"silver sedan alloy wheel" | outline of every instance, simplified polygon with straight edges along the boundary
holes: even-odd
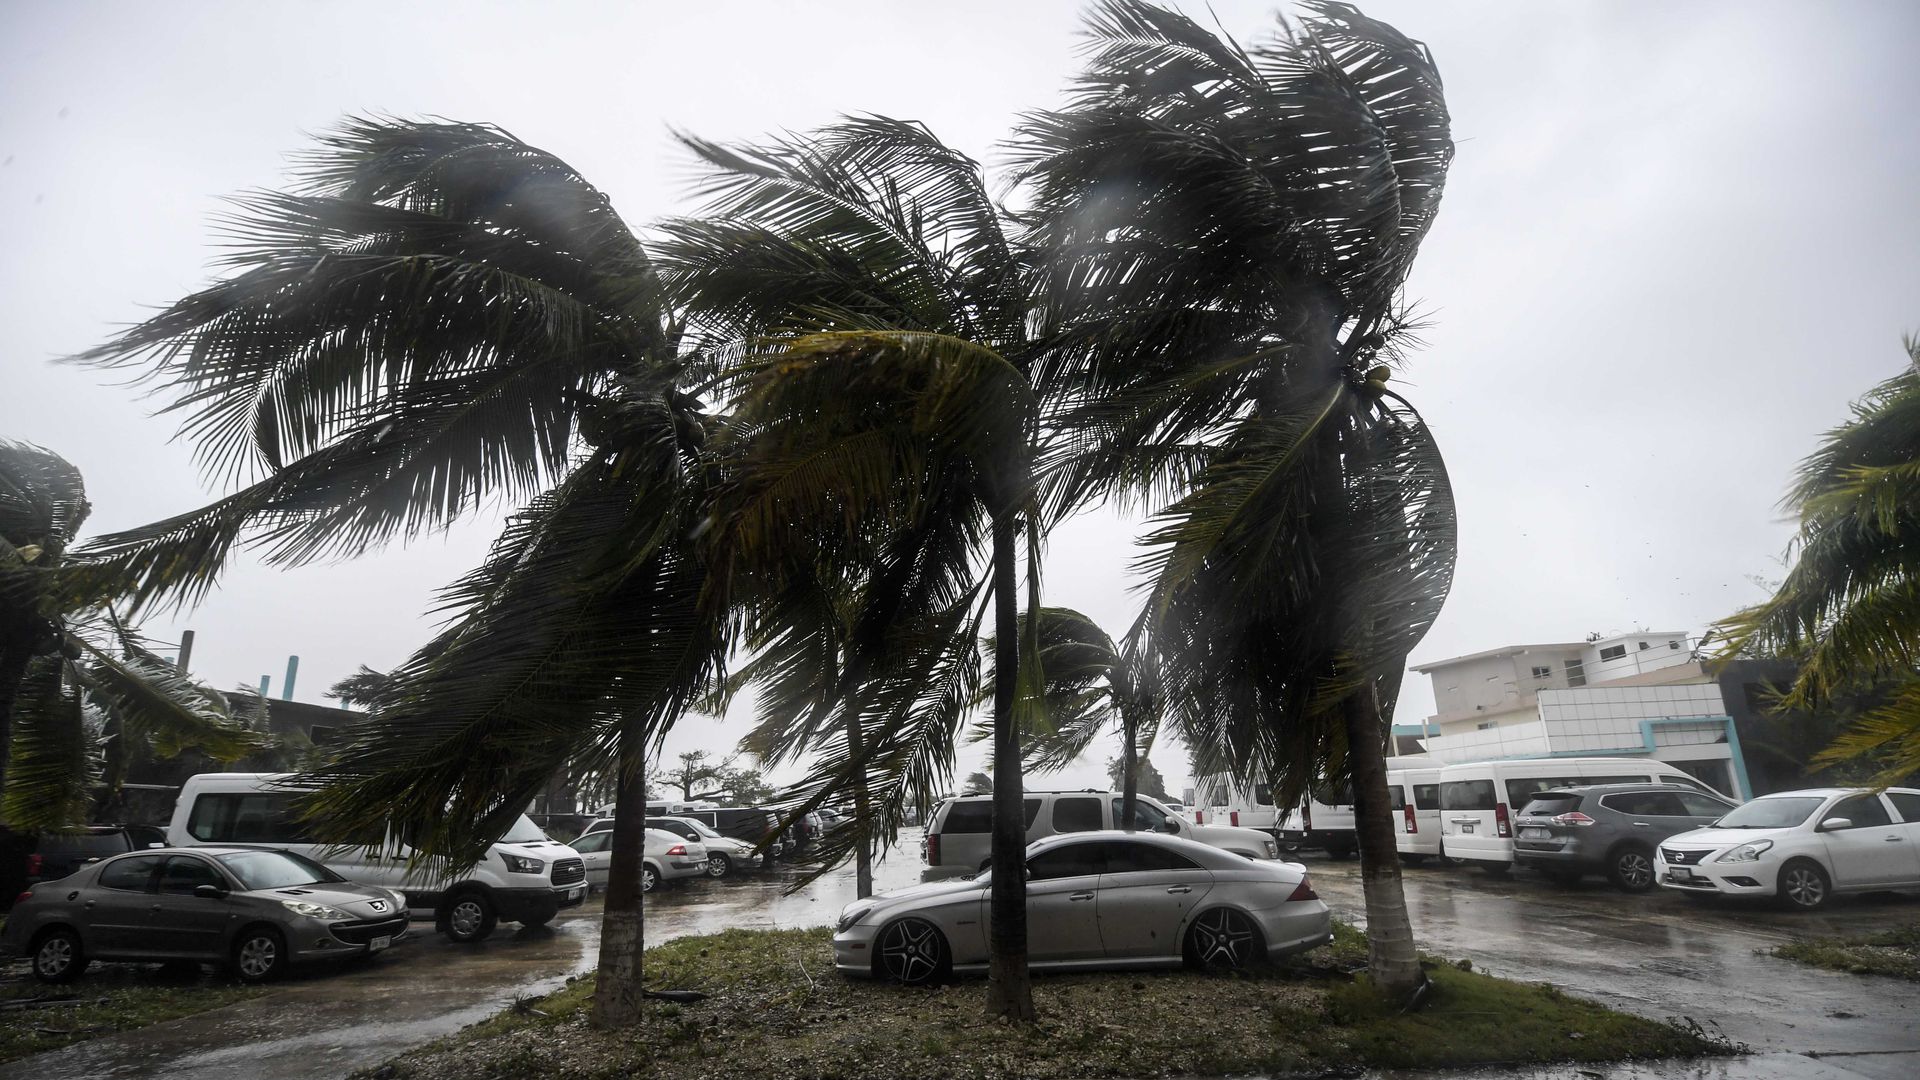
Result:
[[[1255,952],[1255,933],[1246,916],[1230,908],[1217,908],[1200,915],[1190,932],[1196,958],[1202,965],[1241,968],[1251,963]]]
[[[641,887],[643,893],[653,892],[658,883],[658,875],[651,866],[643,865],[641,876]]]
[[[713,878],[724,878],[730,870],[730,862],[725,854],[713,853],[708,856],[706,867],[706,875]]]
[[[888,976],[903,984],[916,985],[931,980],[940,969],[944,951],[944,944],[937,929],[921,919],[903,919],[887,927],[879,939],[878,948],[883,968]]]
[[[1820,906],[1826,895],[1826,885],[1818,871],[1807,865],[1795,865],[1787,868],[1781,876],[1781,889],[1796,907],[1811,909]]]

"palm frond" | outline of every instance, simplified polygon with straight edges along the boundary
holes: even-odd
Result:
[[[98,735],[88,725],[81,685],[62,655],[36,656],[29,664],[13,704],[10,755],[4,793],[0,793],[0,816],[12,829],[27,832],[61,828],[88,821],[91,785],[100,771]]]

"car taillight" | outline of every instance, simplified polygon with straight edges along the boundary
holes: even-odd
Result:
[[[32,899],[34,894],[30,889],[23,892],[16,897],[15,905]]]
[[[1511,838],[1513,834],[1509,817],[1508,805],[1503,802],[1498,802],[1495,808],[1495,819],[1497,835],[1502,838]]]
[[[1314,900],[1319,899],[1312,887],[1309,877],[1303,876],[1297,887],[1288,898],[1288,902],[1297,901]]]
[[[1197,825],[1204,824],[1203,817],[1203,811],[1197,808],[1194,812],[1194,823]]]
[[[1405,832],[1408,834],[1417,834],[1417,820],[1414,806],[1409,804],[1404,807],[1404,820]]]
[[[26,858],[26,872],[30,875],[37,875],[41,873],[44,863],[43,856],[36,854],[29,854]]]
[[[929,865],[936,866],[941,865],[941,840],[939,834],[929,834],[926,839],[926,852]]]
[[[1595,823],[1595,819],[1577,811],[1572,811],[1567,813],[1555,816],[1549,819],[1553,824],[1565,826],[1589,826]]]
[[[669,848],[667,852],[668,855],[686,855],[687,851],[684,844],[676,844]]]
[[[1237,827],[1240,825],[1239,814],[1237,810],[1231,810],[1229,816],[1229,821],[1231,826]]]

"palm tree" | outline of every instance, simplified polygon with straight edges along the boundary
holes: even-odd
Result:
[[[378,711],[315,777],[328,785],[310,806],[324,835],[352,836],[354,822],[381,815],[421,837],[425,852],[474,860],[563,764],[584,764],[618,776],[612,861],[595,1003],[598,1023],[630,1023],[640,1008],[642,777],[645,753],[717,674],[728,644],[726,598],[712,589],[696,539],[712,474],[704,448],[716,424],[683,385],[692,377],[651,261],[608,200],[562,160],[493,126],[355,119],[306,154],[296,190],[246,195],[228,224],[230,275],[81,357],[94,365],[141,367],[216,478],[258,477],[204,508],[94,542],[89,556],[130,582],[138,603],[194,602],[240,546],[256,547],[272,565],[357,554],[446,527],[489,499],[522,504],[483,564],[445,592],[450,625],[395,673]]]
[[[804,786],[814,804],[850,783],[875,785],[873,805],[891,808],[880,825],[890,837],[906,796],[928,797],[948,774],[954,733],[978,670],[977,647],[989,601],[1000,671],[1030,670],[1018,642],[1016,561],[1023,539],[1034,569],[1040,524],[1032,511],[1039,408],[1030,378],[1037,347],[1029,332],[1030,274],[974,161],[944,145],[921,125],[879,117],[850,118],[810,137],[744,149],[688,140],[709,167],[702,218],[670,223],[659,251],[715,346],[739,353],[726,386],[734,398],[734,451],[716,517],[720,548],[758,568],[753,621],[775,628],[765,647],[794,657],[802,691],[773,695],[814,717],[813,730],[841,730],[839,751]],[[993,699],[995,773],[989,1013],[1023,1020],[1034,1016],[1026,965],[1024,850],[1017,701],[1033,702],[1008,678]],[[795,634],[844,639],[840,646],[791,640]],[[822,677],[834,680],[826,695],[809,696]]]
[[[1851,420],[1827,433],[1821,446],[1803,462],[1784,506],[1801,520],[1791,569],[1770,599],[1733,615],[1721,629],[1727,637],[1722,656],[1788,656],[1799,661],[1799,672],[1780,700],[1783,709],[1812,709],[1863,685],[1891,685],[1884,702],[1866,712],[1815,759],[1816,763],[1866,765],[1877,770],[1873,781],[1884,786],[1920,774],[1920,554],[1912,540],[1920,526],[1920,338],[1905,339],[1908,368],[1880,384],[1853,406]]]
[[[56,454],[31,444],[0,440],[0,825],[25,832],[60,827],[87,820],[98,788],[109,801],[124,782],[127,764],[137,746],[168,757],[192,747],[221,760],[236,760],[261,746],[248,724],[263,715],[264,702],[243,691],[231,698],[196,682],[152,651],[147,642],[111,610],[115,582],[69,551],[90,510],[80,472]]]
[[[1421,982],[1400,882],[1385,782],[1383,730],[1409,653],[1435,618],[1449,586],[1456,549],[1451,496],[1440,455],[1422,419],[1387,383],[1407,328],[1398,293],[1436,211],[1452,147],[1439,77],[1425,48],[1342,3],[1314,2],[1302,24],[1245,49],[1145,0],[1105,0],[1091,17],[1092,58],[1070,105],[1024,123],[1018,149],[1033,196],[1034,242],[1050,254],[1043,290],[1049,325],[1062,325],[1057,374],[1079,397],[1063,420],[1082,440],[1076,486],[1119,491],[1160,510],[1146,566],[1154,575],[1147,616],[1159,631],[1166,696],[1204,756],[1250,780],[1279,775],[1282,798],[1297,796],[1320,766],[1355,783],[1373,982],[1386,993],[1411,993]]]
[[[1046,719],[1041,730],[1028,732],[1025,768],[1038,771],[1059,770],[1076,760],[1116,721],[1122,744],[1119,772],[1123,789],[1121,813],[1116,817],[1129,832],[1134,828],[1140,766],[1158,734],[1166,704],[1160,692],[1161,672],[1143,623],[1137,622],[1123,644],[1116,644],[1094,621],[1076,610],[1050,607],[1022,613],[1022,621],[1036,624],[1027,632],[1039,645]]]

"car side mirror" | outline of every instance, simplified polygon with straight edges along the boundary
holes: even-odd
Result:
[[[196,897],[204,899],[223,899],[229,891],[217,885],[207,884],[201,884],[194,887],[193,893]]]
[[[1181,823],[1176,819],[1168,818],[1163,825],[1163,831],[1170,834],[1178,834],[1181,830]]]
[[[1853,824],[1849,818],[1841,817],[1833,817],[1823,820],[1819,827],[1819,831],[1833,831],[1851,828]]]

